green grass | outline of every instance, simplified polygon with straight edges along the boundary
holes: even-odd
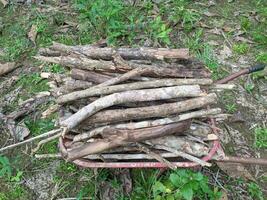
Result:
[[[256,128],[255,131],[255,138],[254,145],[256,148],[267,149],[267,128],[263,128],[263,127],[261,128]]]
[[[248,184],[248,192],[250,196],[253,200],[264,200],[265,198],[263,193],[259,185],[253,182],[252,182]]]
[[[249,45],[245,43],[240,43],[238,44],[234,44],[233,47],[233,52],[239,55],[246,54],[249,50]]]

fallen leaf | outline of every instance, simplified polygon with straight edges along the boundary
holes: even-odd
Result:
[[[36,36],[37,38],[37,26],[36,25],[32,25],[30,30],[28,34],[28,38],[35,44]]]
[[[228,200],[228,196],[226,191],[225,192],[224,190],[220,192],[222,193],[220,199],[221,200]]]
[[[230,48],[225,45],[224,44],[222,51],[221,49],[220,54],[222,57],[224,59],[228,58],[232,56],[232,52]]]
[[[242,164],[236,163],[235,163],[217,162],[218,167],[227,174],[231,177],[234,178],[243,178],[247,180],[255,181],[255,179],[251,174]]]
[[[198,26],[200,26],[202,28],[206,28],[210,29],[211,27],[200,21],[198,24]]]
[[[4,7],[6,7],[8,5],[8,1],[4,0],[0,0]]]
[[[212,29],[211,29],[206,32],[211,33],[217,35],[221,35],[221,31],[219,29],[216,28]]]
[[[116,200],[118,195],[117,192],[118,194],[118,190],[117,190],[113,187],[112,186],[110,183],[106,182],[102,182],[100,186],[101,186],[100,195],[100,199],[105,200]]]
[[[212,17],[219,16],[218,14],[209,12],[210,11],[205,11],[203,14],[208,17]]]
[[[255,43],[254,42],[248,39],[241,36],[238,36],[234,37],[234,40],[238,42],[243,42],[251,44]]]
[[[234,31],[234,29],[230,27],[226,26],[225,26],[221,29],[226,32],[230,32]]]
[[[30,133],[29,129],[27,127],[24,122],[21,122],[17,124],[14,123],[16,122],[12,119],[9,119],[7,122],[7,126],[9,130],[11,135],[18,141],[23,141]]]
[[[2,64],[0,62],[0,76],[6,74],[10,72],[19,66],[17,65],[13,62],[11,62]]]
[[[210,41],[207,42],[207,43],[212,46],[218,46],[220,44],[216,41],[212,40]]]

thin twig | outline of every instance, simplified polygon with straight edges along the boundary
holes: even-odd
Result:
[[[136,144],[139,149],[139,150],[144,152],[155,159],[162,163],[167,165],[169,168],[174,170],[178,168],[177,167],[169,161],[161,156],[161,155],[156,153],[152,151],[147,147],[144,145],[140,143],[136,143]]]
[[[4,147],[0,149],[0,152],[10,149],[20,146],[24,144],[26,144],[42,138],[48,137],[54,135],[54,134],[59,132],[63,129],[60,128],[58,129],[56,129],[45,133],[29,139],[21,142],[17,143]]]
[[[210,167],[211,165],[211,164],[207,162],[195,157],[191,155],[181,151],[177,151],[176,149],[172,148],[162,145],[153,145],[154,148],[161,149],[174,153],[178,156],[182,157],[199,164],[202,166],[206,166]]]

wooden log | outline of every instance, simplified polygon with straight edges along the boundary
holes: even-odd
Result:
[[[68,153],[67,154],[63,156],[69,161],[86,156],[86,155],[100,153],[106,150],[126,145],[133,142],[139,142],[145,140],[163,136],[164,135],[169,135],[175,133],[181,133],[185,131],[190,125],[190,121],[183,121],[185,122],[181,122],[168,125],[155,127],[151,128],[146,128],[141,130],[135,131],[137,130],[123,130],[124,134],[121,134],[121,136],[114,136],[110,138],[100,140],[95,142],[89,143],[88,143],[77,148],[76,148],[64,153]]]
[[[144,107],[134,108],[111,110],[102,111],[98,113],[95,114],[86,120],[83,124],[83,126],[87,125],[88,126],[97,123],[105,123],[107,122],[112,123],[126,121],[131,120],[144,119],[156,117],[163,117],[176,114],[182,112],[199,108],[215,103],[217,99],[216,93],[212,93],[202,97],[194,98],[180,102],[162,104],[160,105]]]
[[[128,91],[120,93],[116,93],[100,98],[88,105],[84,107],[67,119],[62,122],[61,121],[61,125],[66,128],[67,131],[74,128],[87,118],[91,116],[101,110],[108,107],[124,103],[133,102],[151,101],[168,99],[180,97],[192,97],[201,96],[205,95],[201,90],[198,85],[187,85],[185,86],[179,86],[163,88],[156,89],[136,90]]]
[[[18,67],[19,66],[15,64],[17,63],[11,62],[10,63],[6,63],[2,64],[0,62],[0,76],[1,76],[8,73],[12,71]]]
[[[149,68],[148,72],[144,74],[146,76],[159,78],[157,77],[168,77],[179,78],[183,77],[192,78],[192,77],[197,78],[210,78],[210,73],[204,68],[200,68],[196,69],[184,67],[160,67],[152,65],[137,64],[129,62],[127,66],[123,65],[116,65],[110,61],[101,61],[89,59],[85,57],[81,56],[78,57],[70,56],[50,57],[40,56],[33,57],[41,61],[58,64],[72,68],[77,68],[79,69],[100,72],[120,72],[120,73],[132,70],[132,69],[140,67],[143,68]]]
[[[172,118],[166,118],[154,120],[131,123],[130,123],[111,125],[104,126],[96,128],[87,132],[74,136],[73,141],[74,142],[83,141],[81,140],[86,140],[97,135],[102,135],[104,138],[104,134],[107,133],[111,132],[115,129],[124,129],[131,130],[150,127],[175,123],[185,120],[202,117],[207,117],[211,115],[217,114],[221,112],[221,109],[217,108],[217,109],[204,110],[196,111],[190,113],[182,114]],[[211,129],[209,127],[195,124],[195,125],[190,127],[190,130],[186,131],[185,134],[187,134],[197,136],[207,137],[208,134],[211,133]]]
[[[170,135],[169,136],[165,136],[160,138],[156,138],[144,141],[144,143],[150,145],[155,148],[157,148],[157,145],[161,145],[172,148],[179,151],[182,151],[195,156],[200,157],[208,154],[209,150],[209,147],[203,144],[194,142],[194,141],[189,140],[186,136],[178,136],[180,137]]]
[[[88,97],[104,95],[120,92],[133,90],[151,88],[167,87],[171,86],[190,85],[208,85],[212,84],[212,80],[210,79],[164,79],[160,80],[142,82],[138,82],[125,84],[117,85],[106,87],[97,87],[89,88],[85,90],[77,91],[61,96],[57,99],[57,103],[63,104],[69,102],[84,98],[88,98]]]
[[[69,46],[53,42],[52,46],[50,48],[53,50],[59,51],[67,53],[72,52],[77,52],[81,54],[85,55],[90,58],[94,59],[113,60],[113,56],[116,54],[120,55],[123,59],[129,60],[133,59],[134,60],[162,60],[166,58],[169,59],[188,59],[189,57],[189,49],[178,49],[156,48],[150,48],[146,47],[134,48],[128,48],[124,47],[118,48],[104,47],[106,48],[92,47],[91,45],[77,46]]]
[[[76,69],[72,69],[70,73],[70,76],[74,79],[76,79],[86,81],[92,82],[98,84],[99,84],[108,80],[112,78],[113,78],[113,76],[109,76],[104,74],[98,73],[91,71]]]

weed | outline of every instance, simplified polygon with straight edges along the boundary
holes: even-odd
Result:
[[[65,72],[65,68],[58,64],[48,64],[50,65],[46,65],[43,70],[45,72],[49,72],[59,74],[64,74]]]
[[[259,185],[253,182],[252,182],[248,184],[248,191],[251,198],[255,200],[264,200],[264,196],[263,193],[260,188]]]
[[[192,53],[197,53],[201,52],[201,51],[203,47],[202,39],[201,39],[203,35],[203,30],[201,29],[197,29],[199,30],[196,30],[192,36],[188,36],[184,35],[185,39],[184,44],[185,42],[185,46],[189,48]]]
[[[238,44],[234,44],[233,46],[233,49],[234,53],[241,55],[242,54],[246,54],[247,53],[249,49],[249,45],[246,43],[242,43]]]
[[[213,52],[212,48],[208,45],[204,45],[203,50],[202,52],[198,52],[197,55],[198,58],[203,61],[208,68],[213,72],[217,71],[218,66],[219,64],[213,53]]]
[[[213,189],[208,186],[208,178],[203,175],[199,172],[194,172],[190,170],[178,170],[173,173],[171,173],[168,179],[163,181],[157,181],[153,186],[153,193],[154,199],[182,199],[191,200],[195,197],[194,196],[199,198],[200,199],[219,199],[221,195],[217,188],[213,188]]]
[[[235,103],[228,103],[230,104],[226,104],[226,109],[229,113],[233,113],[236,112],[237,108]]]
[[[6,177],[10,178],[12,173],[12,171],[10,163],[8,158],[4,156],[0,156],[0,177]]]
[[[244,31],[248,31],[252,26],[252,24],[248,18],[246,17],[242,17],[241,20],[241,27]]]
[[[255,88],[254,84],[250,83],[249,83],[245,85],[245,89],[248,93],[252,93],[253,89]]]
[[[255,137],[254,146],[257,148],[267,149],[267,128],[256,128],[255,131]]]

